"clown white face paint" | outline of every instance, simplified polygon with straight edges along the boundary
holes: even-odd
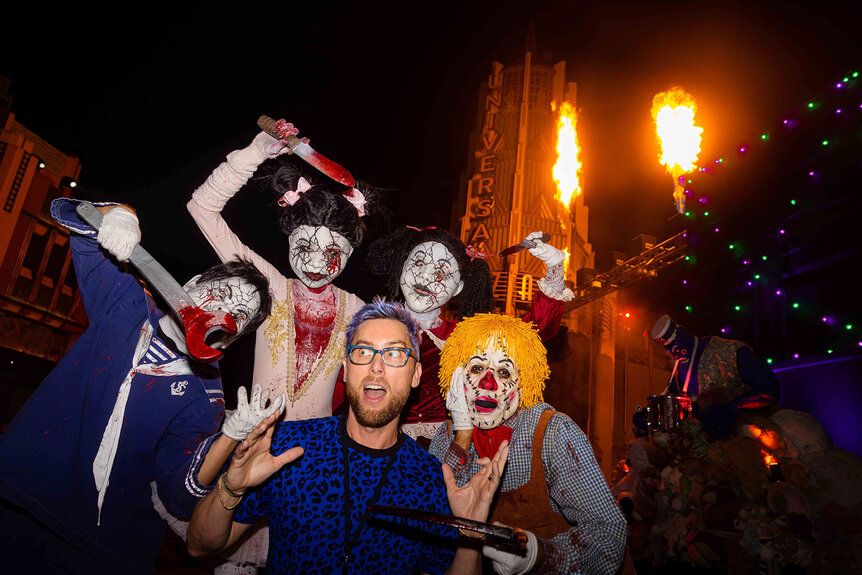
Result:
[[[470,358],[465,365],[465,394],[473,425],[480,429],[494,429],[513,416],[519,407],[520,399],[519,383],[520,385],[519,369],[517,363],[496,347],[490,347]]]
[[[183,287],[193,300],[193,304],[205,311],[225,311],[233,317],[237,325],[237,334],[240,334],[247,323],[258,312],[261,302],[260,295],[252,284],[242,278],[232,277],[206,282],[198,283],[199,276],[195,276]],[[228,334],[224,332],[216,332],[213,336],[219,338],[214,341],[207,337],[207,344],[216,349],[224,349],[238,336]]]
[[[463,284],[459,267],[453,255],[444,245],[438,242],[424,242],[414,247],[409,254],[403,266],[400,281],[400,286],[407,307],[414,313],[426,313],[440,308],[462,290]]]
[[[352,247],[349,241],[342,235],[323,226],[302,225],[293,230],[289,237],[289,247],[290,251],[289,260],[291,268],[303,284],[309,288],[320,288],[332,282],[342,271],[352,251]]]

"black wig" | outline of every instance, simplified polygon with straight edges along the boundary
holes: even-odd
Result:
[[[279,229],[285,236],[289,236],[294,229],[302,225],[324,226],[346,238],[355,249],[362,241],[366,230],[364,219],[376,213],[379,202],[379,192],[365,183],[357,181],[355,187],[364,195],[366,217],[360,217],[356,207],[347,200],[343,193],[350,192],[350,188],[336,181],[307,164],[303,161],[290,155],[282,155],[275,159],[264,162],[255,176],[257,183],[262,185],[272,193],[275,201],[281,198],[287,190],[297,190],[299,178],[303,177],[311,186],[293,205],[277,206],[277,222]]]
[[[400,278],[404,264],[411,250],[418,245],[425,242],[435,242],[443,244],[456,259],[464,286],[457,298],[459,319],[479,313],[490,313],[494,311],[494,303],[489,265],[481,258],[472,258],[467,255],[465,246],[461,240],[442,228],[427,228],[420,231],[407,227],[402,227],[374,241],[368,248],[368,254],[364,263],[366,269],[371,273],[384,278],[388,297],[397,301],[404,301],[400,286]]]

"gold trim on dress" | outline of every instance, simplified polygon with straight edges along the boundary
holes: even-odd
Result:
[[[292,289],[293,279],[287,279],[287,297],[281,302],[274,302],[272,311],[264,329],[264,335],[268,343],[274,368],[283,349],[286,354],[286,374],[285,391],[289,402],[296,402],[307,392],[310,386],[322,372],[327,373],[340,367],[343,354],[338,351],[345,349],[346,325],[345,311],[347,306],[347,292],[333,287],[337,291],[336,306],[336,315],[327,344],[322,353],[315,362],[308,376],[297,391],[295,389],[296,375],[295,340],[295,313],[292,301]],[[286,321],[286,329],[279,329],[282,320]]]

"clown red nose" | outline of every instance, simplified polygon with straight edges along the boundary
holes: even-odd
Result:
[[[479,382],[477,386],[481,389],[492,391],[496,391],[498,386],[493,372],[489,370]]]

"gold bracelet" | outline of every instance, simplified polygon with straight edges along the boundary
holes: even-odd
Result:
[[[237,498],[244,496],[245,490],[239,492],[235,492],[227,485],[226,480],[226,472],[220,476],[220,480],[226,492],[233,497]]]
[[[463,535],[469,538],[478,539],[483,539],[485,538],[485,534],[477,534],[474,532],[469,531],[465,531],[465,529],[459,527],[458,529],[462,535]]]
[[[218,495],[220,502],[224,509],[228,510],[232,510],[237,507],[242,500],[244,493],[236,495],[228,488],[224,479],[224,474],[219,478],[218,485]],[[222,491],[225,490],[229,493],[228,494],[237,499],[237,500],[233,505],[229,506],[225,504],[223,500],[223,496]]]

